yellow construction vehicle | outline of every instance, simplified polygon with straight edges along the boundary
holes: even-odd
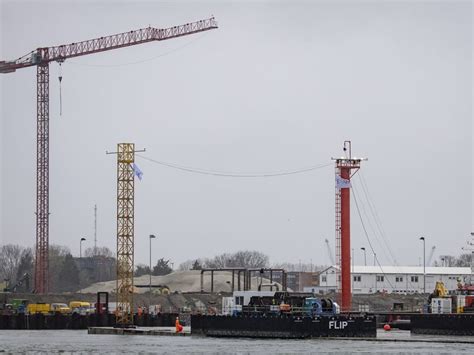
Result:
[[[71,313],[71,309],[67,304],[63,303],[52,303],[51,306],[51,312],[54,313],[67,314]]]
[[[36,314],[40,313],[45,314],[49,314],[50,310],[50,304],[44,303],[33,303],[27,305],[27,313],[30,314]]]
[[[89,302],[79,301],[72,301],[69,303],[69,307],[72,313],[74,314],[76,313],[81,315],[85,315],[91,313],[91,305]]]
[[[437,281],[435,287],[435,289],[433,293],[433,297],[440,298],[445,297],[448,295],[448,291],[442,281]]]

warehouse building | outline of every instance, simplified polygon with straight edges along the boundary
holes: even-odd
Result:
[[[442,281],[448,290],[455,290],[460,279],[463,283],[471,278],[471,268],[467,267],[426,267],[426,276],[422,266],[353,266],[351,274],[352,286],[352,292],[355,294],[367,294],[379,292],[408,294],[411,293],[423,293],[424,283],[424,277],[426,277],[426,292],[431,293],[434,289],[437,281]],[[338,267],[332,266],[322,271],[319,275],[319,286],[304,287],[304,291],[322,294],[336,291],[337,285],[336,279]]]

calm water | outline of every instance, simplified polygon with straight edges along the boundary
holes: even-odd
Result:
[[[136,354],[159,353],[179,354],[192,353],[223,354],[227,353],[240,354],[256,353],[261,354],[270,354],[281,353],[292,354],[299,353],[337,354],[372,353],[395,354],[474,354],[474,344],[443,344],[392,342],[358,341],[313,339],[309,340],[267,340],[204,338],[198,337],[148,336],[127,335],[123,336],[109,335],[89,335],[83,330],[33,331],[1,330],[0,335],[0,352],[15,354],[23,353],[34,354],[49,354],[53,353],[70,354]],[[384,338],[388,336],[396,338],[411,336],[406,332],[394,332],[390,334],[379,334]],[[463,339],[473,340],[473,337]]]

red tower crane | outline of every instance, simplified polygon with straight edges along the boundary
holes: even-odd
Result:
[[[49,63],[55,61],[61,63],[70,58],[102,52],[149,42],[165,40],[189,35],[217,28],[217,23],[213,17],[195,22],[163,29],[150,27],[65,45],[39,48],[16,60],[10,61],[0,61],[0,73],[9,73],[14,72],[18,69],[37,66],[37,177],[36,210],[36,250],[35,273],[35,292],[40,293],[47,293],[49,288],[48,261],[49,237]]]

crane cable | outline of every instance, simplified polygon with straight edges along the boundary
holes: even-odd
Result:
[[[363,200],[355,184],[353,184],[353,191],[355,195],[359,200],[361,207],[362,214],[366,217],[366,222],[372,235],[374,235],[377,242],[381,245],[384,255],[387,259],[388,260],[392,259],[391,262],[394,262],[393,257],[392,258],[390,254],[387,254],[387,249],[383,244],[381,238],[378,234],[376,229],[374,227],[366,208]]]
[[[374,254],[374,257],[380,269],[382,274],[384,275],[384,280],[385,278],[388,282],[391,288],[394,289],[394,288],[388,277],[386,277],[386,275],[379,261],[376,253],[375,252],[369,237],[363,220],[360,211],[356,196],[353,190],[354,189],[351,189],[354,200],[359,217],[365,234],[367,240],[370,247],[370,248]]]
[[[223,177],[246,178],[259,178],[274,177],[290,175],[303,173],[324,168],[332,165],[332,163],[317,165],[309,167],[286,171],[275,172],[261,173],[243,173],[229,172],[209,170],[200,168],[196,168],[160,161],[138,154],[135,155],[140,158],[156,164],[187,172],[199,174]]]
[[[203,33],[202,35],[197,37],[192,40],[187,42],[182,45],[168,51],[152,57],[137,61],[124,63],[114,64],[91,64],[83,63],[72,61],[67,61],[74,65],[82,66],[87,67],[119,67],[139,64],[151,61],[156,59],[162,57],[166,56],[182,49],[192,44],[201,39],[209,33]]]
[[[368,234],[366,229],[359,209],[357,200],[356,197],[355,190],[354,188],[353,194],[356,205],[362,225],[371,249],[374,254],[376,255],[372,246],[369,239]],[[400,275],[404,275],[404,273],[400,271],[399,266],[389,249],[390,254],[391,254],[393,259],[395,262],[395,267],[399,269],[398,270]],[[407,274],[405,274],[405,275],[407,279],[407,286],[408,284],[412,287],[415,287]],[[377,263],[381,269],[383,274],[386,275],[383,271],[382,267],[381,267],[377,257],[375,258]],[[371,224],[369,222],[369,224],[377,238],[377,236]],[[386,257],[387,257],[385,250],[382,245],[382,250],[383,250]],[[393,287],[388,278],[387,279],[387,280],[392,288],[394,288]],[[374,207],[375,209],[375,204]],[[378,218],[378,213],[377,216]]]
[[[62,116],[62,81],[62,62],[59,62],[59,73],[58,77],[59,83],[59,96],[60,112],[60,116]]]
[[[359,179],[361,183],[362,189],[368,203],[371,214],[374,218],[375,224],[389,253],[395,265],[398,265],[397,261],[395,257],[386,234],[379,217],[375,204],[372,199],[364,176],[361,171],[359,174]]]

